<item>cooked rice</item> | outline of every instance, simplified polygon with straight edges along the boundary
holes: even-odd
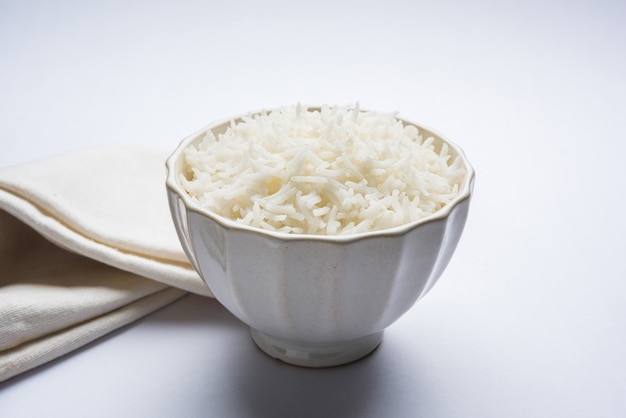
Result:
[[[184,150],[188,170],[181,177],[182,185],[190,196],[208,210],[246,225],[274,231],[302,234],[351,234],[390,228],[421,219],[434,213],[450,202],[458,193],[466,173],[460,158],[451,159],[445,142],[437,152],[433,137],[423,138],[415,126],[405,125],[392,114],[359,110],[358,103],[356,107],[324,107],[310,110],[299,105],[243,117],[240,121],[231,123],[225,132],[216,136],[209,130],[200,143]]]

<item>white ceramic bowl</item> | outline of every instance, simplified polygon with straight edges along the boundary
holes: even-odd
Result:
[[[230,125],[230,119],[214,123],[185,139],[168,159],[166,165],[168,172],[166,184],[171,212],[182,245],[190,261],[218,299],[227,309],[250,327],[254,341],[267,354],[291,364],[314,367],[334,366],[357,360],[374,350],[381,341],[384,329],[394,322],[431,289],[446,267],[457,245],[466,221],[474,179],[473,169],[459,148],[432,131],[403,119],[403,123],[417,126],[424,136],[434,136],[438,148],[445,140],[453,157],[459,154],[468,172],[458,196],[440,211],[422,220],[390,229],[360,234],[337,236],[276,233],[242,225],[202,208],[189,197],[178,181],[178,176],[185,168],[183,149],[200,141],[207,129],[219,134]]]

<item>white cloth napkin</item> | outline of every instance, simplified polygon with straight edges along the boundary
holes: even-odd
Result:
[[[180,246],[169,212],[164,183],[166,153],[150,149],[120,147],[82,151],[0,169],[0,382],[76,349],[177,299],[188,292],[211,296],[211,292],[191,267]]]

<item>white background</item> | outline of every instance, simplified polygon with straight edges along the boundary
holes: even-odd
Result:
[[[205,417],[626,417],[626,224],[624,212],[626,137],[626,3],[619,1],[438,1],[183,1],[1,1],[0,6],[0,167],[77,149],[112,144],[145,144],[173,151],[179,140],[212,121],[253,110],[297,103],[345,105],[359,101],[363,108],[395,112],[441,132],[462,147],[477,171],[475,193],[465,233],[449,267],[433,290],[387,331],[382,345],[372,356],[349,366],[324,370],[298,369],[270,359],[255,348],[245,327],[214,301],[193,295],[57,361],[0,384],[0,417]]]

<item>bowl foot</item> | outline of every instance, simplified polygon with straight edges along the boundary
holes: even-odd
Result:
[[[250,329],[252,337],[257,346],[268,355],[293,365],[318,368],[336,366],[356,361],[370,354],[382,342],[383,331],[353,340],[333,343],[318,344],[289,341],[267,335],[256,330]]]

